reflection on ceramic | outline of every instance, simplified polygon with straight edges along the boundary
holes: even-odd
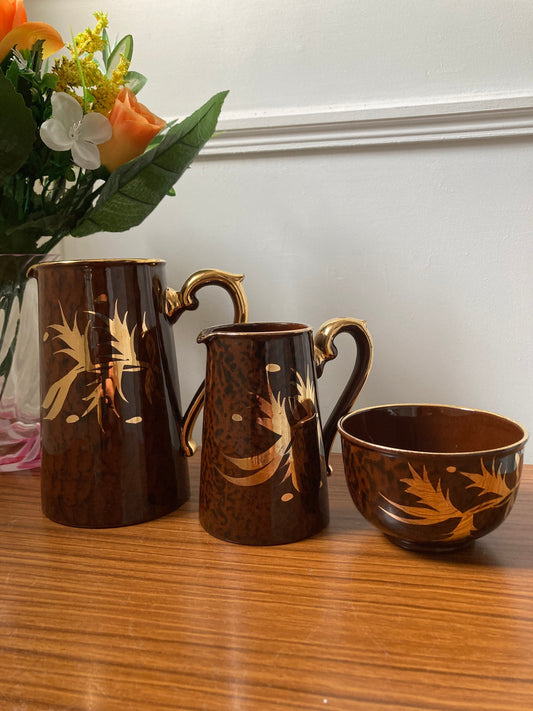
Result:
[[[495,529],[508,516],[517,495],[523,463],[523,452],[528,434],[521,425],[504,417],[483,411],[439,405],[406,404],[375,407],[350,413],[339,421],[346,478],[351,496],[360,512],[398,545],[417,550],[441,551],[462,547]]]

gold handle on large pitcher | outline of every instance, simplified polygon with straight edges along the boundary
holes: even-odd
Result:
[[[248,308],[246,296],[242,284],[245,275],[234,274],[214,269],[206,269],[195,272],[187,279],[180,292],[168,287],[164,293],[164,311],[170,323],[174,325],[184,310],[195,310],[199,304],[196,293],[203,286],[220,286],[230,295],[234,308],[234,323],[241,323],[246,321],[248,316]],[[186,456],[192,456],[196,449],[196,444],[191,437],[193,429],[203,404],[205,392],[205,379],[200,385],[187,408],[182,420],[181,437],[181,444]]]
[[[330,451],[337,431],[337,422],[343,415],[347,413],[361,390],[367,378],[371,368],[373,355],[373,344],[371,336],[366,326],[366,321],[359,320],[352,318],[334,318],[325,322],[316,332],[314,340],[314,354],[318,378],[322,375],[325,363],[336,358],[338,352],[334,343],[335,337],[341,333],[349,333],[355,341],[357,349],[356,360],[350,377],[330,415],[323,430],[323,436],[326,460],[328,463]]]

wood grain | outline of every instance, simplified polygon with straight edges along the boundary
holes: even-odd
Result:
[[[159,520],[127,528],[100,530],[70,529],[48,521],[40,512],[38,474],[5,474],[0,479],[0,709],[9,711],[62,710],[119,711],[149,709],[265,710],[270,709],[380,709],[507,711],[533,709],[533,466],[526,467],[517,502],[506,523],[465,552],[425,557],[396,548],[361,518],[348,496],[339,455],[333,455],[335,472],[330,480],[331,523],[324,532],[307,541],[271,548],[244,547],[218,541],[204,532],[198,522],[198,454],[191,462],[192,500],[178,511]]]

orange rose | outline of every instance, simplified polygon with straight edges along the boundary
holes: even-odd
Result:
[[[4,59],[12,48],[16,46],[18,50],[29,49],[39,40],[44,40],[43,51],[44,58],[63,48],[64,43],[57,31],[49,25],[41,22],[28,22],[24,6],[22,0],[0,0],[0,62]]]
[[[111,172],[121,165],[142,154],[155,136],[167,123],[152,113],[142,104],[138,101],[130,89],[123,87],[118,95],[112,110],[108,118],[112,125],[113,133],[111,140],[98,146],[100,153],[101,162]]]
[[[3,39],[7,34],[9,32],[23,23],[27,22],[26,12],[24,7],[23,0],[0,0],[0,39]]]

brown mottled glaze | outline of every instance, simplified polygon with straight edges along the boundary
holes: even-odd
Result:
[[[177,366],[171,322],[175,321],[182,308],[196,308],[197,302],[185,307],[174,304],[170,319],[164,265],[161,260],[90,260],[85,262],[59,262],[37,265],[30,273],[38,280],[40,333],[42,457],[41,484],[43,513],[51,519],[66,525],[85,527],[114,527],[143,522],[173,511],[189,499],[189,482],[184,441],[184,419],[181,412]],[[195,284],[212,283],[203,277]]]
[[[320,349],[315,363],[315,344],[310,327],[299,324],[254,323],[237,326],[223,326],[205,330],[197,339],[207,345],[206,397],[204,410],[199,511],[201,524],[212,535],[231,542],[254,545],[269,545],[287,543],[305,538],[322,530],[328,524],[327,461],[329,447],[324,445],[316,389],[317,365],[326,359]],[[352,332],[363,355],[357,361],[348,404],[342,404],[347,411],[365,381],[371,362],[371,339],[363,323],[350,319],[346,330]]]
[[[363,516],[397,544],[408,549],[437,552],[460,548],[495,529],[509,514],[517,494],[523,463],[523,452],[528,434],[521,425],[504,417],[483,411],[441,405],[406,404],[381,406],[352,412],[339,421],[346,481],[354,503]]]

